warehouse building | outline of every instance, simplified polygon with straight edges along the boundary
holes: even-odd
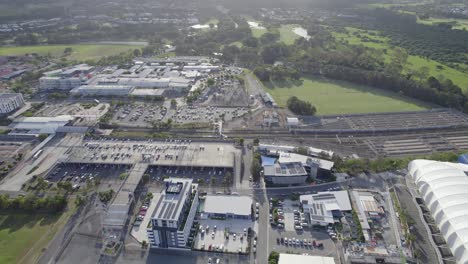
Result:
[[[280,254],[279,255],[279,259],[278,264],[331,264],[335,264],[334,258],[330,257],[314,256],[306,255],[290,254],[282,253]]]
[[[165,188],[152,214],[151,221],[151,225],[147,230],[148,238],[152,248],[187,248],[187,243],[191,228],[193,224],[199,203],[198,192],[198,185],[192,183],[192,179],[170,178],[164,180]]]
[[[25,103],[23,97],[21,93],[6,93],[4,94],[0,94],[0,114],[7,114],[12,112],[22,107]]]
[[[429,160],[414,160],[408,165],[409,176],[415,183],[424,201],[447,244],[458,263],[468,263],[468,183],[468,165],[460,163],[441,162]]]
[[[251,219],[252,215],[252,198],[247,196],[225,195],[207,195],[203,204],[201,208],[201,218],[205,218],[240,219]]]
[[[316,194],[304,195],[300,195],[300,201],[304,212],[310,221],[310,225],[318,225],[325,226],[337,222],[342,215],[342,211],[351,211],[352,209],[350,199],[347,191],[334,191],[332,192],[329,191],[325,192],[320,192]]]

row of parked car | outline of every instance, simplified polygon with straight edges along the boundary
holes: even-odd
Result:
[[[323,247],[323,243],[319,243],[315,240],[299,239],[294,238],[280,237],[282,238],[277,238],[277,242],[278,244],[282,244],[286,246],[301,247],[313,249],[313,248],[317,248],[322,249]]]
[[[139,212],[136,218],[136,220],[134,224],[136,226],[140,226],[143,220],[145,215],[146,215],[151,200],[149,199],[147,199],[140,208]]]

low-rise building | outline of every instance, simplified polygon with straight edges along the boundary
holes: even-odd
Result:
[[[197,210],[199,202],[198,193],[198,185],[192,183],[192,179],[171,178],[164,180],[165,188],[152,214],[150,225],[147,229],[148,239],[152,248],[188,248],[187,243],[190,232]]]
[[[4,94],[0,94],[0,114],[7,114],[12,112],[22,107],[25,103],[23,97],[21,93],[6,93]]]
[[[335,219],[337,222],[342,215],[342,211],[351,211],[352,208],[348,193],[347,191],[328,191],[326,192],[320,192],[316,194],[304,195],[300,195],[300,201],[303,208],[304,213],[308,218],[311,225],[319,225],[324,226],[335,223]]]
[[[218,218],[227,219],[231,218],[236,219],[251,219],[252,215],[252,198],[247,196],[227,195],[207,195],[201,209],[201,218]]]

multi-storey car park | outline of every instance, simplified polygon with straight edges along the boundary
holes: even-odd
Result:
[[[127,169],[128,175],[123,184],[117,189],[115,197],[109,204],[103,224],[105,234],[121,234],[128,221],[128,214],[134,203],[134,194],[141,181],[143,174],[153,170],[163,170],[167,172],[182,170],[204,173],[221,179],[228,172],[235,176],[236,166],[239,162],[240,152],[233,144],[220,142],[194,142],[187,140],[141,141],[93,140],[89,140],[78,146],[72,147],[67,151],[68,157],[57,162],[66,166],[122,166]],[[78,186],[79,178],[69,174],[70,180]],[[48,177],[48,179],[60,181],[64,178]],[[184,182],[188,179],[180,179],[179,182]]]

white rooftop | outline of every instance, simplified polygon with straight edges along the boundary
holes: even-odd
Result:
[[[279,259],[278,264],[335,264],[334,258],[330,257],[315,256],[303,255],[289,254],[281,253],[279,257]]]
[[[27,117],[20,119],[14,121],[14,122],[8,126],[13,129],[12,134],[22,134],[18,132],[26,130],[33,132],[32,134],[51,134],[55,133],[58,128],[66,125],[66,124],[74,119],[72,116],[66,115],[61,116],[51,117]],[[30,134],[28,133],[22,133],[25,134]]]
[[[227,195],[207,195],[205,200],[204,205],[202,212],[206,213],[219,214],[231,214],[236,215],[247,216],[251,214],[252,202],[252,198],[247,196]]]

